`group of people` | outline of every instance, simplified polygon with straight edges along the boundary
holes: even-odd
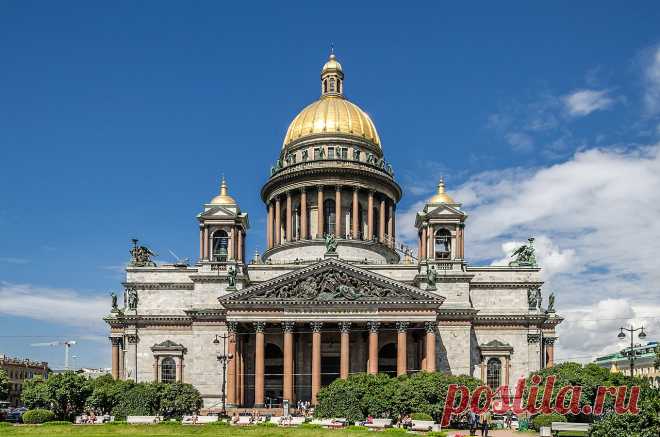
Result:
[[[300,399],[297,403],[297,409],[298,413],[306,417],[312,416],[313,414],[313,407],[312,407],[310,402],[308,401],[300,401]]]
[[[480,415],[477,414],[471,410],[470,410],[468,414],[468,424],[470,431],[470,436],[475,436],[478,428],[481,432],[481,437],[487,437],[490,426],[492,421],[492,417],[490,411],[487,411]]]

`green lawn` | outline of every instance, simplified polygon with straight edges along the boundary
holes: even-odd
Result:
[[[210,425],[180,425],[176,424],[142,425],[97,425],[85,426],[63,425],[47,425],[43,426],[33,425],[27,425],[6,427],[0,427],[0,436],[44,437],[57,436],[79,436],[84,437],[125,436],[210,436],[219,437],[228,436],[261,437],[277,437],[281,436],[302,437],[327,436],[340,437],[373,437],[374,433],[362,430],[338,430],[252,426],[243,427]]]

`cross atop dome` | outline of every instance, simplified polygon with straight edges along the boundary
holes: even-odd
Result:
[[[331,46],[331,52],[327,61],[324,65],[321,74],[321,92],[322,96],[343,96],[343,82],[344,76],[341,64],[338,62],[334,52],[334,46]]]

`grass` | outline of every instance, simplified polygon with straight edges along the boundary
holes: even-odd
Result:
[[[222,437],[226,436],[261,437],[332,437],[373,437],[374,433],[364,430],[334,430],[302,427],[296,428],[276,428],[256,426],[239,427],[233,426],[199,425],[161,424],[157,425],[96,425],[78,426],[72,425],[50,426],[26,425],[0,428],[0,437],[6,437],[20,436],[25,437],[56,437],[60,436],[99,437],[109,436],[136,437],[140,436],[159,437],[175,436],[186,437],[190,436],[201,437],[207,436]]]

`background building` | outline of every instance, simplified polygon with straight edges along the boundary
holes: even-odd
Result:
[[[642,345],[636,345],[632,350],[634,357],[634,376],[644,378],[649,380],[650,384],[657,388],[660,388],[660,371],[655,368],[656,350],[659,342],[653,341]],[[631,372],[630,367],[630,358],[631,348],[627,347],[618,352],[600,357],[596,358],[595,363],[600,366],[609,369],[613,372],[621,372],[626,375],[630,376]]]
[[[123,307],[116,306],[105,320],[110,326],[113,377],[143,381],[181,381],[193,383],[201,392],[207,407],[219,407],[224,390],[229,406],[261,406],[269,402],[308,400],[315,403],[319,387],[357,372],[400,374],[421,371],[439,371],[476,376],[494,387],[504,384],[512,386],[519,377],[554,363],[555,327],[563,320],[554,312],[554,298],[549,298],[547,308],[542,305],[541,281],[531,239],[510,266],[469,266],[463,244],[469,228],[466,211],[446,192],[443,180],[412,223],[396,223],[396,207],[403,194],[370,115],[346,98],[344,70],[333,54],[320,71],[320,98],[303,109],[289,125],[277,160],[271,166],[260,196],[265,204],[267,249],[249,262],[244,249],[250,223],[223,178],[219,192],[199,212],[199,259],[194,266],[182,264],[155,266],[149,249],[135,244],[132,262],[127,269]],[[396,237],[397,226],[416,227],[418,238],[416,250],[401,244]],[[231,355],[223,388],[218,355]],[[213,340],[219,336],[228,336],[227,342]]]
[[[6,372],[8,376],[10,384],[9,397],[9,405],[15,407],[21,405],[20,398],[24,381],[38,375],[47,378],[49,370],[47,362],[38,362],[27,359],[12,358],[0,354],[0,368]]]

